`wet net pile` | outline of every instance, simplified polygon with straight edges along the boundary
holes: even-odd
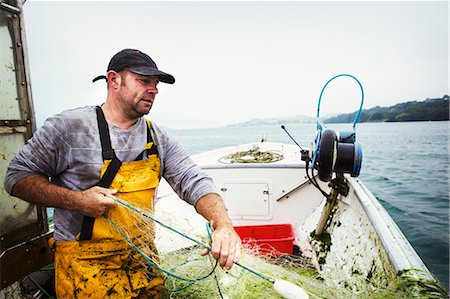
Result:
[[[189,219],[173,219],[170,214],[160,213],[157,220],[151,210],[140,210],[119,204],[117,208],[122,209],[133,209],[132,221],[127,221],[127,227],[113,217],[107,217],[110,223],[124,238],[135,251],[139,253],[140,259],[144,266],[154,268],[163,273],[165,280],[164,284],[165,296],[169,298],[283,298],[273,289],[273,283],[262,278],[264,276],[274,280],[279,279],[288,281],[301,287],[307,291],[311,298],[320,298],[329,297],[338,291],[323,287],[323,281],[307,259],[298,256],[286,255],[275,258],[261,256],[259,248],[256,244],[244,244],[239,264],[246,266],[244,267],[235,266],[229,271],[221,268],[218,263],[211,255],[201,256],[204,246],[200,244],[210,245],[210,236],[206,226],[200,230],[189,225]],[[159,254],[156,250],[154,240],[156,238],[156,244],[163,244]],[[264,254],[268,255],[265,247]],[[251,271],[245,270],[247,266]]]
[[[131,214],[133,218],[126,227],[114,219],[107,218],[114,227],[119,232],[138,255],[141,263],[146,267],[155,269],[163,274],[164,280],[165,298],[283,298],[274,290],[273,283],[263,278],[278,279],[287,281],[303,288],[308,294],[310,298],[367,298],[368,292],[371,294],[370,298],[383,298],[387,295],[395,295],[400,298],[406,298],[399,292],[401,285],[397,282],[382,287],[365,284],[358,290],[351,290],[341,286],[333,286],[326,283],[307,258],[295,255],[280,255],[278,251],[273,254],[267,252],[267,247],[262,252],[256,244],[244,243],[239,264],[246,266],[235,265],[230,271],[221,268],[211,255],[201,256],[204,246],[209,246],[210,240],[208,229],[204,227],[200,229],[189,225],[189,219],[173,219],[169,213],[158,213],[157,220],[151,210],[138,210],[132,207],[135,211]],[[119,209],[131,209],[120,204]],[[159,254],[156,249],[155,242],[158,246]],[[279,256],[277,258],[267,256]],[[129,224],[133,223],[131,228]]]

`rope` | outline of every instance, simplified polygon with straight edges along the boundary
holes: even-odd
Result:
[[[261,151],[258,147],[254,147],[247,151],[239,151],[223,157],[219,159],[219,162],[226,164],[237,163],[271,163],[283,160],[284,157],[282,153],[278,151]]]

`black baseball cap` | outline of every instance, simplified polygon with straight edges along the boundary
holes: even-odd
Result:
[[[151,76],[149,75],[157,76],[161,82],[172,84],[175,82],[175,78],[171,75],[167,73],[160,71],[154,61],[146,54],[136,49],[124,49],[113,56],[109,63],[107,71],[113,70],[119,72],[125,69],[137,74]],[[100,75],[93,79],[93,83],[94,82],[101,79],[107,79],[106,75]]]

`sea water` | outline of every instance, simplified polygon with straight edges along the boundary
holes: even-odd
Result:
[[[449,133],[449,122],[368,123],[358,124],[356,128],[357,141],[363,147],[363,158],[360,178],[378,199],[400,228],[429,269],[448,289],[449,285],[449,149],[448,145]],[[263,138],[271,142],[293,143],[280,127],[281,124],[258,126],[231,126],[219,128],[175,130],[169,130],[181,143],[190,155],[221,147],[247,143],[258,142]],[[301,146],[310,147],[316,133],[316,124],[285,125],[290,133]],[[326,127],[335,130],[352,130],[351,124],[331,124]]]

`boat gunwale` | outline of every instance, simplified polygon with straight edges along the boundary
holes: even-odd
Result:
[[[349,180],[354,189],[354,193],[372,224],[380,239],[396,272],[404,270],[415,269],[421,270],[428,275],[430,279],[435,279],[406,237],[392,218],[371,191],[357,178],[350,178]]]

